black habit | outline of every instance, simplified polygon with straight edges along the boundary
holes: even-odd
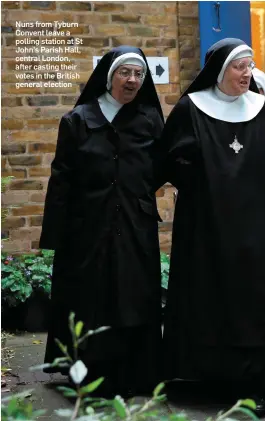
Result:
[[[52,166],[52,174],[48,185],[40,247],[55,250],[52,284],[52,311],[46,351],[45,362],[51,362],[61,354],[53,339],[58,338],[71,349],[71,342],[67,320],[70,312],[75,312],[77,320],[83,320],[87,329],[94,329],[100,326],[111,326],[110,330],[92,337],[80,350],[80,357],[88,365],[89,379],[93,380],[101,375],[105,376],[109,389],[121,393],[123,388],[154,387],[157,381],[161,347],[160,260],[158,233],[158,214],[155,195],[152,191],[153,183],[153,164],[154,146],[160,136],[163,126],[160,105],[151,99],[156,97],[149,70],[146,79],[135,100],[121,108],[111,123],[105,118],[96,99],[105,89],[108,69],[116,55],[124,54],[124,47],[108,53],[108,66],[104,57],[90,79],[96,80],[96,75],[101,76],[101,85],[96,90],[85,88],[89,101],[83,93],[76,107],[61,119],[56,154]],[[126,47],[125,52],[131,51],[143,55],[137,48]],[[141,100],[140,92],[147,89],[146,100]],[[89,98],[94,93],[94,99]]]
[[[265,378],[265,155],[265,107],[250,121],[234,123],[219,120],[209,116],[196,107],[186,93],[174,108],[167,121],[161,143],[164,147],[163,169],[159,173],[178,188],[178,195],[174,219],[170,274],[165,316],[164,339],[164,349],[165,379],[175,378],[203,380],[207,379],[245,381]],[[230,147],[236,135],[243,148],[238,154]],[[215,81],[220,70],[207,66],[215,75]],[[207,73],[199,78],[207,84]],[[198,91],[199,82],[195,80],[194,85]],[[187,92],[194,92],[191,87]]]

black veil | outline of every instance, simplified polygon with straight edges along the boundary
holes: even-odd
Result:
[[[241,45],[248,45],[243,41],[236,38],[226,38],[217,42],[210,47],[207,52],[205,56],[205,63],[203,68],[196,78],[191,84],[188,88],[183,94],[182,97],[194,92],[197,92],[208,88],[215,85],[219,74],[226,59],[231,52],[237,47]],[[257,86],[252,75],[250,86],[249,90],[259,93]]]
[[[100,96],[106,92],[107,79],[107,75],[112,63],[117,57],[130,52],[138,54],[145,60],[147,67],[147,72],[143,83],[135,99],[131,102],[150,105],[156,108],[164,122],[164,119],[161,107],[155,87],[147,61],[145,56],[142,50],[136,47],[123,45],[114,48],[104,55],[94,70],[74,107],[88,102]]]

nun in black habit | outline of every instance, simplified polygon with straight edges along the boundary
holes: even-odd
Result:
[[[75,312],[77,320],[84,321],[86,329],[94,329],[103,326],[111,326],[110,330],[92,337],[78,353],[88,368],[88,381],[104,375],[105,379],[99,394],[125,393],[129,388],[136,392],[151,391],[159,380],[158,373],[161,347],[160,260],[158,233],[158,223],[160,219],[153,190],[153,169],[154,147],[160,137],[163,126],[163,115],[145,56],[140,49],[128,46],[123,46],[113,49],[103,56],[87,83],[74,109],[61,118],[57,147],[47,191],[40,248],[55,250],[52,284],[52,310],[45,357],[45,362],[51,362],[62,354],[53,339],[58,338],[71,349],[71,341],[68,325],[69,312]]]
[[[265,397],[264,383],[265,379],[265,134],[265,116],[264,97],[259,94],[252,76],[252,49],[239,39],[224,39],[211,46],[206,55],[205,66],[174,108],[168,118],[162,137],[160,154],[163,158],[160,164],[158,185],[166,181],[172,182],[179,189],[174,218],[170,274],[164,328],[164,347],[165,379],[173,379],[254,382],[259,397]]]

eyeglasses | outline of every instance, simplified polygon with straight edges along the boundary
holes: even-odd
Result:
[[[120,76],[120,77],[124,79],[128,79],[133,76],[137,79],[140,80],[141,80],[145,77],[145,73],[144,72],[139,70],[129,69],[124,68],[117,71],[119,72],[117,72]]]
[[[255,67],[255,63],[256,62],[252,61],[251,62],[247,64],[246,62],[240,62],[237,64],[233,64],[233,68],[234,68],[240,72],[246,72],[247,68],[248,69],[252,71]]]

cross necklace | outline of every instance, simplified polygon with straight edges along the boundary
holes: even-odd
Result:
[[[229,147],[233,149],[236,154],[238,154],[241,150],[242,148],[243,150],[243,146],[239,141],[237,137],[237,133],[236,135],[235,133],[233,142],[229,144]]]

